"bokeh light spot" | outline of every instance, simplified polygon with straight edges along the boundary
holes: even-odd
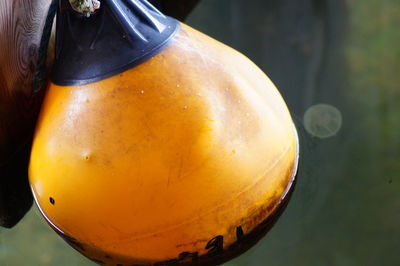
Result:
[[[322,138],[328,138],[334,136],[338,133],[341,128],[342,124],[342,115],[340,111],[335,107],[331,105],[327,104],[317,104],[310,107],[305,113],[303,118],[303,122],[306,130],[309,134],[315,137]]]

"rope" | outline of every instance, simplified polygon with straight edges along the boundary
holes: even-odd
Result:
[[[76,11],[80,13],[85,15],[86,17],[90,17],[90,15],[100,8],[100,4],[101,5],[99,0],[69,0],[70,3],[72,8]]]
[[[49,42],[51,35],[53,22],[59,5],[59,0],[52,0],[51,4],[50,4],[42,36],[40,43],[38,59],[36,66],[36,70],[33,77],[32,86],[34,93],[38,92],[39,90],[43,88],[47,80],[46,69],[46,63],[48,50]]]

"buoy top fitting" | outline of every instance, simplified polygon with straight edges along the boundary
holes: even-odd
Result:
[[[178,21],[161,13],[148,2],[144,0],[102,0],[101,5],[88,16],[72,7],[69,0],[61,0],[58,12],[56,39],[56,57],[52,79],[55,84],[68,86],[86,84],[104,79],[129,69],[158,54],[165,46],[180,26]]]

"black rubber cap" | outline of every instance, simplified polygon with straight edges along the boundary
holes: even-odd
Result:
[[[144,0],[102,0],[100,9],[89,17],[83,15],[73,10],[68,0],[61,0],[57,16],[56,43],[56,57],[52,76],[52,80],[55,84],[68,86],[73,85],[82,85],[108,78],[131,68],[149,59],[160,52],[179,28],[179,21],[164,15],[148,2]]]

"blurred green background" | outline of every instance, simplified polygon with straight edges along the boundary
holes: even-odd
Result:
[[[277,86],[288,104],[300,133],[302,156],[296,188],[288,207],[273,229],[253,248],[235,260],[228,262],[226,266],[258,265],[281,266],[296,265],[305,266],[335,265],[392,266],[400,265],[400,34],[400,0],[203,0],[189,17],[188,24],[239,50],[248,56],[267,73]],[[19,225],[10,230],[0,228],[0,265],[20,266],[43,265],[94,265],[62,241],[46,224],[34,207]]]

